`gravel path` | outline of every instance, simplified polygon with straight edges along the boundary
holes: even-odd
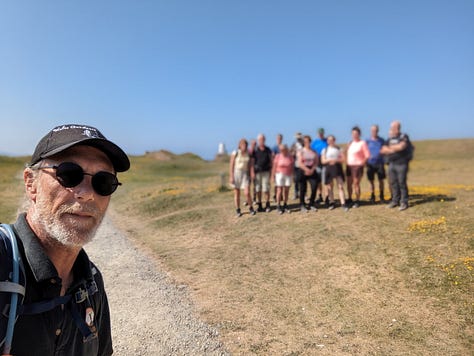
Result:
[[[152,259],[135,247],[106,217],[94,241],[86,246],[87,253],[103,274],[111,311],[112,331],[115,355],[229,355],[219,340],[217,331],[199,320],[190,301],[186,286],[175,286],[165,273],[159,270]]]

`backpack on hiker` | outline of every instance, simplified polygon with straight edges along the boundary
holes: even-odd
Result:
[[[86,301],[90,297],[99,291],[94,279],[90,280],[84,285],[84,289],[80,288],[72,294],[68,294],[50,299],[28,304],[23,304],[26,292],[26,278],[24,266],[19,251],[15,234],[11,226],[6,224],[0,224],[0,350],[2,356],[9,356],[12,345],[15,323],[20,315],[33,315],[47,312],[61,305],[72,304],[71,313],[74,321],[76,325],[82,333],[84,342],[86,342],[97,337],[97,330],[88,326],[79,312],[77,305]],[[91,265],[92,274],[94,278],[97,272],[96,268]]]
[[[8,355],[10,354],[13,337],[14,326],[18,317],[18,306],[22,305],[24,301],[26,280],[22,261],[19,252],[15,235],[10,225],[0,224],[0,248],[4,249],[6,253],[0,260],[0,345],[2,348],[2,355]]]
[[[405,138],[407,143],[407,146],[404,151],[405,151],[405,155],[407,160],[409,161],[413,160],[414,156],[415,147],[412,143],[408,135],[404,134],[401,134],[401,138]]]

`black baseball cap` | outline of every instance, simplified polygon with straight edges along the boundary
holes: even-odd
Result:
[[[98,129],[91,126],[79,124],[66,124],[54,128],[39,141],[33,154],[30,165],[34,165],[43,159],[53,156],[71,147],[79,145],[85,145],[94,147],[105,153],[113,164],[115,171],[120,172],[127,171],[130,167],[130,162],[125,152],[118,146],[107,139]]]

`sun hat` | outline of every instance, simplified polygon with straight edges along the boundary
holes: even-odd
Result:
[[[127,171],[130,167],[130,162],[125,152],[118,146],[114,143],[110,141],[96,128],[91,126],[79,124],[67,124],[55,127],[39,141],[32,156],[30,165],[34,165],[43,159],[53,156],[74,146],[83,145],[95,147],[105,153],[113,164],[114,168],[117,172],[122,172]]]

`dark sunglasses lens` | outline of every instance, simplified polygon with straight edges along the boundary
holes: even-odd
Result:
[[[78,165],[74,163],[65,162],[60,164],[56,169],[56,176],[61,185],[68,188],[74,187],[78,185],[82,182],[84,175],[82,168]]]
[[[99,172],[92,176],[92,185],[94,189],[99,195],[106,196],[110,195],[116,190],[119,183],[116,176],[114,174],[107,172]]]

